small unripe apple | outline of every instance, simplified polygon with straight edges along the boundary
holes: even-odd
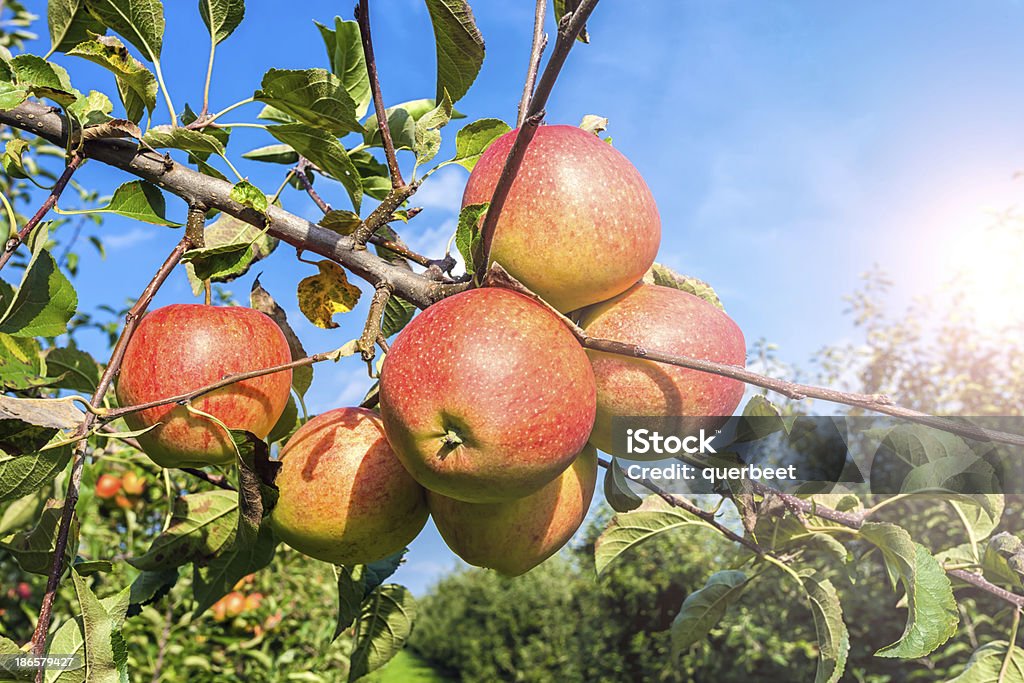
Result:
[[[550,311],[527,296],[504,289],[485,288],[461,292],[429,307],[402,329],[385,358],[380,384],[380,404],[385,430],[395,453],[416,480],[437,493],[468,502],[499,502],[532,494],[564,472],[587,441],[593,424],[595,406],[594,379],[587,357],[572,332]]]
[[[679,432],[696,433],[701,429],[711,431],[720,427],[735,410],[744,395],[744,385],[739,381],[708,373],[626,356],[588,350],[597,383],[597,416],[591,442],[602,451],[621,457],[642,458],[616,449],[613,444],[611,420],[615,417],[653,416],[683,418],[678,425]],[[672,288],[648,284],[638,284],[619,296],[584,310],[581,324],[590,336],[632,343],[647,349],[739,366],[745,366],[746,348],[743,334],[732,319],[712,304],[694,295]]]
[[[105,473],[100,476],[95,486],[95,494],[98,498],[106,500],[113,498],[121,490],[122,484],[121,478],[111,474]]]
[[[145,490],[146,484],[145,480],[133,471],[127,471],[122,478],[122,488],[125,494],[136,496],[141,495]]]
[[[592,133],[571,125],[541,126],[530,143],[496,225],[490,257],[558,310],[571,311],[618,295],[641,278],[653,262],[660,244],[661,224],[654,198],[639,172],[624,155]],[[463,206],[490,201],[519,129],[498,138],[479,159],[464,190]]]
[[[481,567],[492,568],[505,575],[516,576],[523,574],[553,555],[571,539],[586,517],[596,485],[598,463],[596,451],[589,443],[568,469],[540,490],[526,497],[506,502],[486,504],[465,503],[428,491],[428,505],[439,532],[449,547],[467,563]]]
[[[270,518],[281,539],[296,550],[320,560],[344,565],[364,564],[382,559],[400,550],[415,538],[425,525],[428,515],[423,488],[406,472],[388,444],[379,415],[361,408],[340,408],[319,415],[301,427],[288,441],[281,453],[281,468],[275,481],[279,489],[279,498]]]
[[[223,379],[227,375],[271,367],[289,362],[292,358],[285,335],[269,316],[249,308],[182,304],[163,307],[144,316],[127,346],[115,392],[121,406],[136,405],[185,393]],[[158,425],[137,438],[151,460],[167,468],[231,463],[236,455],[229,434],[219,425],[205,417],[189,412],[185,405],[168,404],[124,416],[132,431]],[[193,400],[192,407],[215,417],[232,429],[246,429],[262,439],[267,436],[284,410],[290,393],[291,373],[290,369],[234,383]]]

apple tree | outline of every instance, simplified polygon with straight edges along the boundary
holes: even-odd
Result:
[[[1021,539],[997,530],[1004,505],[999,493],[941,492],[982,444],[1021,446],[1024,437],[900,406],[884,394],[848,392],[769,377],[745,368],[747,342],[710,285],[655,263],[663,229],[653,195],[626,156],[601,136],[606,122],[590,115],[578,126],[545,121],[545,106],[573,49],[589,49],[586,24],[598,0],[554,1],[552,42],[544,34],[546,2],[537,2],[532,46],[519,108],[506,121],[486,118],[459,125],[453,158],[438,161],[441,144],[484,60],[484,40],[466,0],[424,0],[432,25],[437,79],[416,101],[390,104],[377,74],[369,0],[360,0],[350,19],[309,28],[327,49],[321,65],[231,76],[252,81],[252,97],[217,105],[213,74],[217,49],[246,19],[243,0],[201,0],[190,15],[210,52],[200,103],[183,105],[165,83],[165,8],[161,0],[54,0],[45,7],[51,47],[45,56],[24,51],[33,15],[11,0],[0,60],[0,122],[5,140],[0,305],[0,479],[2,571],[24,602],[37,595],[19,576],[45,576],[37,606],[21,605],[15,628],[0,639],[2,676],[40,680],[124,680],[129,669],[198,679],[211,669],[174,643],[208,616],[254,635],[238,653],[273,669],[266,632],[278,626],[269,568],[299,562],[310,577],[329,571],[338,593],[332,620],[290,625],[347,646],[308,664],[352,681],[374,673],[403,648],[417,609],[410,591],[388,580],[431,514],[448,546],[468,563],[521,575],[559,551],[582,526],[604,467],[602,494],[617,513],[592,545],[597,581],[653,539],[693,528],[717,534],[734,550],[681,605],[668,630],[676,654],[697,645],[755,583],[797,592],[816,626],[816,680],[839,681],[846,667],[851,635],[836,582],[855,580],[857,565],[883,566],[889,584],[868,587],[903,603],[906,627],[877,657],[924,660],[944,646],[959,628],[958,592],[981,590],[1006,606],[994,616],[1008,637],[978,645],[960,681],[1007,679],[1024,668],[1016,640],[1021,608]],[[907,471],[901,493],[878,500],[848,492],[784,491],[736,474],[714,491],[714,503],[673,493],[647,477],[625,477],[615,421],[628,416],[682,417],[687,432],[715,431],[735,413],[770,422],[772,433],[798,429],[762,394],[739,406],[747,385],[793,400],[819,399],[902,420],[883,438]],[[77,230],[110,214],[180,231],[148,285],[107,323],[79,301],[74,286]],[[318,271],[293,283],[300,311],[316,326],[331,331],[365,294],[370,310],[359,335],[309,354],[274,297],[254,278],[247,306],[221,289],[278,249],[292,252]],[[447,164],[470,171],[454,238],[428,256],[411,249],[400,234],[417,223],[416,192]],[[309,416],[303,400],[319,364],[351,357],[378,381],[361,403]],[[923,494],[947,495],[949,524],[963,524],[968,542],[933,548],[878,511],[915,503]],[[184,302],[149,310],[158,290],[174,275],[187,276],[204,303]],[[86,164],[116,168],[125,178],[117,188],[84,188],[75,179]],[[99,362],[75,345],[75,332],[88,326],[109,334],[110,350]],[[283,165],[276,187],[257,187],[240,170],[257,162]],[[266,145],[238,151],[233,130],[260,128]],[[294,197],[313,200],[323,214],[315,223],[287,208]],[[60,212],[58,202],[75,191],[86,209]],[[184,201],[183,225],[167,215],[172,200]],[[301,653],[301,645],[281,637],[273,649]],[[722,507],[737,510],[742,526],[723,521]],[[113,81],[89,82],[99,66]]]

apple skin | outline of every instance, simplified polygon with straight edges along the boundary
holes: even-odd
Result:
[[[119,404],[125,406],[143,403],[184,393],[218,381],[226,375],[271,367],[289,362],[292,357],[285,336],[271,318],[256,310],[240,307],[218,307],[195,304],[175,304],[155,310],[145,315],[128,343],[116,388]],[[138,440],[149,457],[163,468],[233,463],[235,451],[229,437],[220,426],[203,417],[189,413],[185,406],[169,404],[124,416],[129,428],[135,431],[159,423],[155,428],[139,436]],[[291,371],[287,370],[239,382],[204,395],[192,402],[193,407],[217,418],[230,428],[248,430],[263,439],[268,435],[286,407],[291,386]]]
[[[466,503],[428,491],[428,505],[439,532],[449,547],[466,562],[475,566],[495,569],[506,576],[518,576],[537,566],[564,546],[580,527],[586,516],[596,487],[598,465],[596,449],[588,443],[570,467],[557,478],[538,491],[526,497],[501,503],[482,504]]]
[[[105,500],[110,499],[120,492],[122,485],[122,480],[114,475],[107,473],[103,473],[99,478],[95,486],[95,495],[100,498]]]
[[[564,472],[588,440],[595,414],[595,381],[586,355],[571,331],[550,311],[529,297],[505,289],[485,288],[461,292],[427,308],[401,331],[385,357],[380,384],[380,404],[385,430],[395,453],[416,480],[432,491],[467,502],[500,502],[532,494]],[[462,443],[445,441],[449,433]]]
[[[682,421],[680,432],[689,433],[718,429],[735,410],[743,396],[745,386],[741,382],[712,374],[588,349],[597,383],[597,416],[591,441],[598,449],[616,456],[635,460],[660,459],[665,456],[644,457],[615,451],[612,441],[612,418],[618,416],[678,416],[690,418]],[[741,366],[745,366],[746,348],[743,333],[731,318],[715,306],[694,295],[668,287],[640,283],[613,299],[587,309],[582,313],[581,326],[593,337],[614,339],[659,351]]]
[[[599,302],[621,293],[642,277],[655,259],[661,239],[661,222],[654,199],[642,176],[623,154],[593,134],[572,125],[540,126],[530,144],[502,210],[493,238],[490,257],[558,310],[565,312]],[[500,137],[486,150],[473,169],[464,192],[463,206],[490,201],[517,133],[518,128]]]
[[[424,526],[428,517],[424,490],[406,471],[397,459],[387,441],[380,418],[375,412],[361,408],[340,408],[319,415],[301,427],[289,440],[281,452],[282,465],[275,482],[279,489],[279,499],[271,514],[272,523],[280,538],[296,550],[320,560],[347,565],[371,563],[398,552],[416,537]]]

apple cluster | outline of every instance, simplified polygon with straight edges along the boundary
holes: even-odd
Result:
[[[282,448],[276,484],[280,494],[270,520],[283,542],[315,558],[343,565],[374,562],[401,550],[419,534],[430,516],[451,549],[469,563],[512,575],[523,574],[559,550],[583,523],[597,484],[597,449],[616,455],[610,425],[616,416],[688,416],[692,429],[712,430],[739,405],[744,386],[735,380],[641,359],[584,349],[569,328],[544,304],[519,292],[491,287],[467,290],[428,307],[400,332],[384,359],[379,385],[380,411],[343,407],[318,415],[299,428]],[[691,293],[643,282],[660,245],[661,222],[652,194],[637,169],[619,152],[591,132],[568,126],[539,127],[511,188],[496,227],[490,257],[559,312],[570,313],[591,336],[739,366],[746,356],[743,333],[723,311]],[[127,349],[116,393],[122,405],[142,403],[211,383],[230,373],[289,361],[288,342],[270,318],[249,309],[183,305],[159,309],[144,317]],[[192,406],[166,405],[127,416],[132,429],[151,428],[138,439],[154,462],[173,467],[231,462],[234,451],[223,428],[208,418],[266,437],[287,404],[290,371],[253,378],[202,396]],[[515,139],[514,130],[493,143],[472,170],[462,204],[489,201]]]

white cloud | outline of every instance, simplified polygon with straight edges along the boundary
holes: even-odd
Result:
[[[118,250],[132,247],[145,241],[152,236],[152,229],[137,227],[125,233],[110,235],[102,238],[104,246],[109,250]]]
[[[458,167],[450,166],[438,171],[425,181],[411,201],[415,206],[420,206],[426,209],[432,208],[446,210],[453,214],[457,214],[461,206],[462,196],[467,178],[465,172]]]

